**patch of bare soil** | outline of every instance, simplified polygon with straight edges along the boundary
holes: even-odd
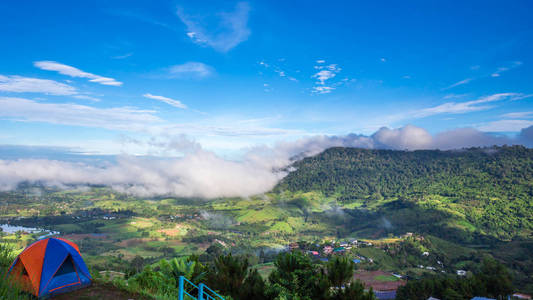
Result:
[[[354,278],[360,280],[364,283],[366,287],[372,287],[376,291],[390,291],[397,290],[399,286],[402,286],[406,284],[406,281],[402,280],[392,281],[384,281],[376,279],[380,276],[391,276],[391,273],[383,272],[385,271],[363,271],[357,272],[354,276]]]
[[[151,299],[142,296],[130,293],[126,291],[121,290],[108,283],[94,283],[90,286],[82,289],[67,293],[56,296],[50,299],[59,300],[69,300],[73,299],[86,300],[130,300],[128,299],[137,300],[146,300]]]

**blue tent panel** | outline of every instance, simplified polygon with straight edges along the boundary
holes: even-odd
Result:
[[[81,281],[75,268],[71,257],[69,255],[62,265],[51,280],[46,289],[51,292],[58,290],[64,287],[75,285],[80,285]]]
[[[39,291],[39,296],[45,295],[48,290],[47,287],[55,273],[57,272],[69,254],[68,250],[64,247],[62,243],[54,239],[50,239],[47,246],[42,269],[41,279]]]
[[[43,268],[39,293],[40,296],[56,294],[87,285],[91,284],[91,277],[87,267],[78,251],[67,243],[54,239],[50,239],[48,243],[44,260]]]
[[[67,250],[70,254],[72,258],[80,276],[84,275],[86,275],[82,277],[89,279],[91,278],[90,273],[84,261],[79,253],[76,249],[69,245],[65,243],[63,243],[63,245]]]

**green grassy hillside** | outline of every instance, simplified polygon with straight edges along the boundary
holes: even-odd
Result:
[[[518,237],[529,237],[533,230],[533,150],[518,146],[511,147],[477,148],[457,151],[409,151],[371,150],[348,148],[331,148],[316,156],[303,159],[292,166],[297,170],[290,173],[274,190],[280,194],[284,191],[297,192],[318,192],[335,199],[344,206],[352,206],[380,212],[394,225],[414,229],[434,231],[436,225],[447,228],[455,233],[465,233],[463,238],[473,235],[488,236],[503,240],[509,240]]]

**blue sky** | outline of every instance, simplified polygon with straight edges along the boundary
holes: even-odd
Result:
[[[173,148],[185,153],[198,143],[204,148],[232,157],[244,148],[318,135],[372,134],[382,127],[399,128],[411,124],[433,134],[461,128],[472,128],[488,134],[518,135],[522,129],[533,126],[533,22],[531,1],[247,1],[33,1],[1,1],[0,6],[0,25],[2,29],[0,53],[0,144],[49,146],[75,148],[86,153],[170,155],[165,149],[179,137]]]

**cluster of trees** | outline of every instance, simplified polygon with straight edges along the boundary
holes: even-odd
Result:
[[[402,206],[415,206],[429,198],[433,200],[436,208],[447,208],[455,211],[460,210],[465,216],[466,220],[477,228],[495,237],[508,239],[520,234],[525,235],[533,230],[533,150],[520,146],[464,149],[460,151],[442,151],[434,150],[412,151],[373,150],[350,148],[331,148],[316,156],[303,159],[292,166],[297,170],[290,173],[274,190],[280,192],[284,191],[299,192],[319,191],[327,196],[333,196],[343,202],[363,201],[368,204],[385,199],[399,199],[398,203]]]
[[[376,299],[372,290],[366,291],[362,283],[358,281],[352,281],[355,267],[352,261],[342,257],[333,258],[326,266],[314,264],[307,256],[297,252],[279,254],[274,263],[275,268],[266,281],[262,278],[257,269],[251,267],[247,258],[229,254],[220,256],[211,263],[205,265],[199,262],[198,257],[193,256],[180,259],[162,260],[156,265],[149,265],[136,274],[130,274],[127,283],[128,288],[141,292],[148,293],[154,296],[171,298],[177,296],[177,289],[179,276],[184,276],[196,284],[203,282],[229,299],[251,299],[264,300],[285,299],[300,300],[329,299],[342,300],[346,299],[363,300]]]
[[[438,276],[426,278],[419,280],[410,281],[404,286],[398,289],[396,299],[423,300],[431,296],[441,299],[459,300],[462,299],[470,299],[476,296],[483,296],[498,299],[507,299],[507,295],[512,294],[513,288],[509,273],[503,265],[492,259],[487,258],[483,262],[480,271],[472,276],[466,278],[454,276]]]

